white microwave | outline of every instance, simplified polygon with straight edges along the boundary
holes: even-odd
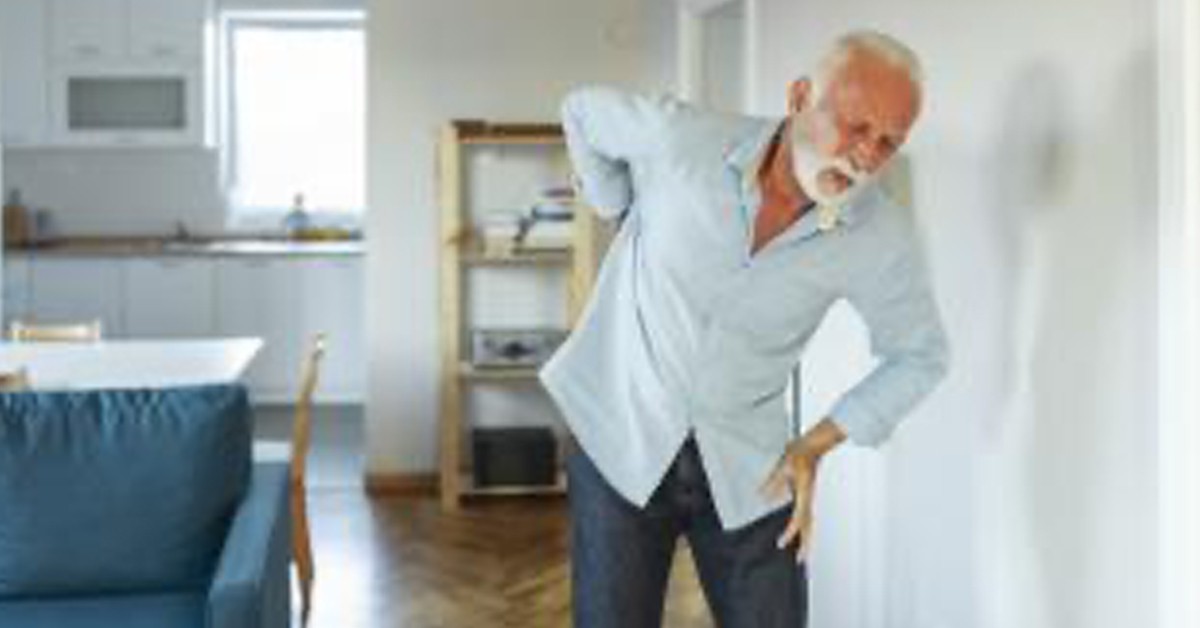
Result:
[[[51,90],[52,132],[54,143],[75,146],[168,146],[203,145],[205,140],[203,88],[199,73],[185,68],[123,69],[81,69],[61,68],[56,73]]]

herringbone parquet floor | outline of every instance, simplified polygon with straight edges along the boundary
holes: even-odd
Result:
[[[311,628],[561,628],[570,626],[569,596],[568,521],[564,499],[484,501],[453,515],[443,514],[435,497],[368,498],[362,490],[363,422],[361,407],[320,407],[314,417],[313,447],[309,469],[309,503],[316,563],[316,582]],[[671,579],[664,620],[664,628],[709,628],[713,627],[690,558],[682,544]],[[259,407],[256,427],[258,438],[286,440],[291,431],[291,407]]]
[[[443,514],[435,498],[369,498],[358,489],[314,489],[310,497],[317,571],[312,627],[317,628],[556,628],[570,626],[567,518],[564,499],[482,502],[455,514]],[[688,553],[680,549],[672,579],[663,626],[671,628],[696,628],[713,626]]]

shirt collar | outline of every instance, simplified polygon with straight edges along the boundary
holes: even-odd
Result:
[[[726,150],[725,160],[728,165],[740,173],[743,194],[749,197],[748,193],[757,190],[757,173],[775,135],[781,128],[785,120],[776,118],[762,120],[753,128]],[[866,200],[871,197],[870,190],[863,190],[855,200],[842,207],[838,214],[837,220],[848,225],[854,225],[862,219],[865,206],[870,203]]]

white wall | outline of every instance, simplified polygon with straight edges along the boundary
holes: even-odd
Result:
[[[1086,628],[1156,625],[1156,334],[1156,108],[1153,4],[1135,0],[990,3],[937,0],[902,7],[884,0],[762,0],[759,10],[760,49],[759,99],[772,112],[782,112],[784,84],[801,72],[833,35],[856,26],[880,27],[910,42],[926,59],[928,107],[910,146],[915,207],[923,222],[935,280],[954,346],[954,371],[941,389],[914,415],[883,454],[854,454],[876,459],[884,553],[878,616],[856,609],[818,608],[827,626]],[[860,330],[849,315],[834,320],[813,361],[862,358]],[[859,587],[871,576],[846,568],[843,582],[815,583],[822,591]],[[823,374],[809,369],[810,382],[818,391],[842,384],[846,373]],[[827,529],[857,522],[821,521]],[[820,560],[836,562],[844,558],[823,554]],[[826,491],[842,480],[826,479]]]
[[[368,322],[371,378],[368,408],[368,468],[370,473],[427,472],[436,468],[437,378],[438,365],[437,272],[438,212],[435,196],[435,139],[438,126],[455,117],[518,121],[557,120],[559,101],[572,86],[590,82],[626,84],[661,80],[669,66],[664,63],[641,63],[642,50],[662,48],[663,42],[644,39],[639,10],[666,19],[666,6],[639,6],[635,0],[592,2],[585,0],[443,0],[375,0],[369,4],[369,115]]]
[[[53,222],[48,228],[60,234],[134,234],[170,232],[177,221],[184,221],[192,231],[220,231],[224,226],[224,199],[220,189],[217,152],[211,150],[189,149],[22,149],[3,151],[9,168],[6,186],[20,188],[23,200],[32,207],[49,209]]]

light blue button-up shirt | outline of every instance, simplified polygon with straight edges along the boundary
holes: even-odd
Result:
[[[697,441],[716,509],[725,529],[737,529],[787,504],[788,498],[767,499],[758,490],[791,440],[785,394],[788,376],[830,306],[844,297],[860,312],[869,327],[871,350],[880,360],[872,372],[839,399],[828,415],[859,446],[883,444],[903,417],[942,380],[947,367],[948,347],[911,216],[872,186],[841,211],[835,222],[818,224],[819,211],[810,211],[752,256],[750,252],[755,215],[761,203],[755,174],[781,120],[709,113],[668,97],[650,98],[601,86],[574,90],[563,102],[562,118],[570,155],[584,199],[604,217],[622,220],[578,326],[540,372],[540,379],[562,411],[575,437],[611,485],[631,503],[645,506],[690,433]]]

